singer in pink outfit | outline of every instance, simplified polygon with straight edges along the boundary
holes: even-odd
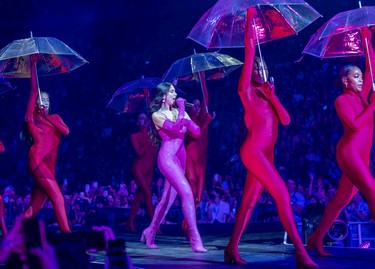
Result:
[[[181,98],[176,99],[177,95],[174,86],[170,83],[164,82],[159,84],[157,88],[158,92],[151,106],[152,119],[161,141],[157,162],[159,169],[166,179],[165,181],[163,194],[161,200],[157,206],[150,226],[143,231],[141,241],[146,243],[147,247],[152,248],[158,248],[154,243],[155,236],[161,222],[165,217],[177,194],[180,195],[182,203],[182,210],[188,226],[191,246],[194,252],[206,252],[197,228],[193,193],[188,181],[185,176],[186,160],[186,153],[184,145],[184,136],[187,129],[194,135],[199,136],[200,132],[199,128],[189,117],[185,110],[185,100]],[[176,100],[178,109],[172,107]]]
[[[247,20],[244,40],[245,44],[245,58],[241,76],[239,81],[238,92],[244,107],[244,119],[248,132],[246,139],[241,147],[240,154],[242,161],[247,169],[247,176],[242,201],[236,217],[236,222],[230,240],[224,252],[225,263],[231,263],[246,264],[246,261],[241,258],[238,249],[240,239],[251,217],[253,211],[264,189],[270,193],[276,202],[281,222],[293,242],[296,249],[296,256],[297,268],[316,268],[317,266],[311,259],[307,253],[298,232],[293,216],[289,194],[284,181],[274,167],[274,147],[278,133],[278,124],[279,120],[283,125],[288,125],[290,121],[290,117],[288,113],[277,97],[274,92],[274,86],[271,82],[266,82],[268,74],[266,65],[262,66],[262,62],[260,58],[255,57],[254,31],[252,21],[257,12],[253,7],[247,10]]]
[[[134,226],[134,220],[141,204],[142,200],[144,200],[147,211],[151,219],[153,218],[154,212],[152,201],[151,187],[154,169],[155,167],[157,155],[157,148],[151,140],[150,133],[150,124],[148,116],[142,112],[138,117],[137,124],[140,131],[131,135],[131,143],[136,153],[136,157],[133,163],[132,169],[132,173],[134,180],[137,185],[137,190],[131,208],[128,224],[129,230],[135,232],[137,231]]]
[[[37,55],[30,55],[31,67],[31,89],[25,117],[28,129],[33,139],[33,144],[30,149],[29,154],[29,167],[30,173],[35,182],[29,206],[24,213],[25,217],[29,218],[36,215],[48,197],[51,201],[54,209],[55,216],[60,228],[64,232],[70,232],[67,219],[64,203],[64,199],[58,184],[55,178],[55,168],[59,143],[61,136],[69,134],[69,129],[58,114],[49,115],[49,95],[44,92],[40,92],[40,98],[38,98],[38,89],[36,69],[36,64],[38,60]]]
[[[372,81],[370,71],[370,58],[372,65],[372,71],[375,67],[375,55],[372,44],[372,33],[367,27],[362,29],[363,45],[368,39],[369,51],[366,50],[366,71],[363,77],[360,69],[356,66],[350,65],[344,66],[341,70],[339,75],[343,88],[343,93],[335,100],[335,107],[338,115],[343,125],[344,133],[336,148],[336,156],[338,164],[342,171],[342,175],[340,180],[338,189],[332,201],[327,205],[320,223],[316,230],[308,239],[307,248],[311,250],[316,250],[319,256],[332,256],[332,254],[323,249],[323,239],[328,230],[337,218],[341,211],[351,200],[359,190],[364,196],[369,206],[372,218],[375,219],[375,180],[369,168],[370,162],[370,154],[374,129],[374,124],[375,96],[372,92],[369,104],[367,99],[372,86]]]

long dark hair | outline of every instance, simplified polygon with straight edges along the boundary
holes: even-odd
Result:
[[[168,92],[173,84],[168,82],[162,82],[157,85],[157,92],[155,97],[151,103],[150,108],[150,113],[152,117],[152,114],[160,109],[163,103],[164,97]],[[156,127],[152,120],[151,120],[150,124],[151,128],[151,133],[150,137],[154,144],[158,147],[159,147],[160,143],[161,143],[161,139],[157,132]]]
[[[34,141],[32,136],[28,128],[27,123],[26,121],[23,121],[21,128],[20,136],[20,140],[29,148],[33,145]]]
[[[157,111],[161,108],[163,101],[164,97],[168,92],[173,85],[172,83],[166,82],[162,82],[157,85],[157,92],[155,97],[152,102],[150,106],[150,112],[151,114]]]

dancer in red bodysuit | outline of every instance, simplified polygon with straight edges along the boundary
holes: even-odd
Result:
[[[58,114],[49,115],[49,95],[42,91],[39,99],[38,94],[38,88],[35,65],[38,59],[37,55],[30,55],[31,67],[31,90],[25,117],[28,129],[33,139],[33,144],[30,149],[29,154],[29,167],[30,173],[35,182],[29,207],[24,212],[26,218],[35,216],[40,209],[47,198],[48,197],[52,203],[55,215],[60,228],[64,232],[70,232],[65,209],[63,197],[55,178],[55,167],[59,142],[61,135],[68,135],[69,129]]]
[[[143,199],[144,199],[147,211],[151,219],[153,218],[154,212],[152,201],[151,187],[154,168],[155,168],[157,153],[157,148],[150,139],[150,125],[149,120],[146,114],[142,113],[138,116],[137,124],[140,130],[139,132],[131,135],[131,143],[137,155],[132,166],[132,171],[133,177],[137,186],[137,190],[131,208],[128,224],[130,231],[136,232],[134,225],[134,220]]]
[[[4,207],[4,203],[2,195],[0,193],[0,230],[2,231],[2,235],[6,235],[7,233],[7,228],[5,224],[4,213],[5,212]],[[0,140],[0,153],[1,153],[5,151],[5,148],[2,142]]]
[[[200,133],[200,129],[189,117],[185,110],[185,100],[181,98],[177,99],[178,110],[172,107],[175,101],[177,95],[174,87],[171,83],[163,82],[158,85],[158,92],[151,106],[152,118],[155,126],[161,139],[161,145],[159,151],[157,160],[160,171],[166,178],[162,197],[155,210],[155,213],[150,226],[143,231],[141,241],[146,243],[147,247],[152,248],[158,248],[154,243],[155,236],[161,222],[164,218],[175,199],[177,194],[181,196],[182,210],[188,226],[191,246],[194,252],[206,252],[197,228],[193,194],[190,186],[185,176],[186,160],[186,153],[184,145],[184,136],[187,129],[197,137]]]
[[[251,217],[251,215],[264,189],[268,191],[276,201],[280,220],[292,241],[296,249],[296,256],[297,268],[315,268],[318,266],[311,260],[304,247],[293,218],[289,194],[284,181],[274,167],[274,146],[277,138],[279,121],[284,125],[288,125],[290,121],[290,116],[275,94],[273,84],[266,82],[267,78],[263,75],[262,69],[267,70],[265,66],[261,67],[261,60],[255,57],[254,31],[252,24],[253,19],[256,14],[255,9],[251,8],[247,12],[247,18],[245,35],[244,39],[245,47],[245,58],[241,76],[239,81],[238,92],[244,107],[244,120],[248,130],[248,134],[241,148],[240,153],[243,162],[248,171],[242,201],[236,217],[236,221],[232,235],[224,253],[226,263],[232,263],[247,264],[239,255],[238,246],[241,237]]]
[[[195,137],[187,133],[186,142],[186,153],[187,157],[186,168],[186,176],[192,189],[196,209],[199,205],[205,185],[206,168],[207,160],[208,132],[208,126],[213,118],[209,112],[205,109],[208,105],[208,94],[203,71],[201,75],[204,98],[202,103],[196,99],[192,102],[193,106],[188,109],[188,113],[192,121],[198,125],[201,131],[199,137]],[[182,223],[182,228],[187,238],[189,239],[189,235],[187,231],[187,225],[185,219]]]
[[[193,192],[195,204],[196,208],[200,203],[205,184],[205,178],[207,158],[208,134],[208,126],[213,118],[210,113],[206,111],[206,106],[208,106],[208,92],[206,87],[204,78],[202,78],[202,82],[204,93],[204,98],[205,102],[201,102],[197,99],[192,102],[193,106],[188,109],[188,113],[192,121],[197,124],[200,128],[200,136],[198,137],[190,136],[189,131],[186,140],[186,152],[187,156],[186,171],[186,176],[189,182]]]
[[[370,104],[368,103],[367,98],[372,86],[369,61],[369,57],[373,62],[375,59],[375,54],[371,43],[372,33],[367,27],[362,30],[362,38],[367,38],[369,42],[369,51],[366,51],[366,71],[363,77],[361,71],[357,66],[349,65],[342,68],[339,75],[343,86],[343,93],[335,100],[335,107],[338,115],[343,125],[344,133],[336,148],[336,155],[337,161],[342,173],[338,189],[332,201],[327,205],[320,223],[312,235],[308,238],[307,248],[311,250],[315,249],[320,256],[331,256],[331,254],[323,249],[323,238],[344,207],[349,203],[358,190],[363,194],[369,206],[372,218],[375,219],[375,178],[373,177],[369,168],[370,162],[370,155],[374,126],[375,95],[372,92]],[[375,64],[372,64],[372,71],[375,67]]]

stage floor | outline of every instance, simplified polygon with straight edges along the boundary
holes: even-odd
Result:
[[[139,241],[141,234],[127,233],[122,233],[117,229],[117,237],[126,239],[126,245],[127,253],[130,255],[135,268],[162,269],[186,268],[186,265],[193,269],[206,269],[210,268],[225,269],[227,268],[278,269],[296,268],[294,258],[294,246],[283,244],[283,232],[264,232],[245,234],[242,239],[239,248],[242,258],[248,261],[248,265],[228,265],[223,263],[223,251],[230,237],[226,235],[203,235],[204,246],[208,249],[208,253],[192,253],[189,242],[182,236],[170,235],[158,235],[155,242],[160,247],[157,249],[149,249]],[[320,269],[347,269],[372,268],[375,261],[375,248],[364,249],[343,247],[328,247],[327,249],[335,255],[331,258],[318,258],[315,253],[311,253],[312,258],[318,264]],[[102,268],[104,257],[103,253],[97,253],[93,262],[95,268]]]

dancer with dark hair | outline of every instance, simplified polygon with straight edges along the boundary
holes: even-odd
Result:
[[[257,11],[253,8],[247,10],[247,19],[244,39],[245,47],[245,58],[241,76],[239,81],[238,92],[244,107],[244,119],[248,130],[248,134],[241,148],[240,153],[242,161],[247,169],[247,176],[242,201],[236,217],[236,222],[230,240],[224,252],[225,262],[230,263],[246,264],[246,261],[241,258],[238,249],[240,239],[251,217],[253,211],[264,189],[268,191],[276,201],[280,220],[292,241],[296,249],[296,258],[297,268],[316,268],[317,266],[311,259],[305,249],[294,221],[290,201],[290,197],[284,181],[277,171],[274,165],[274,148],[278,132],[278,124],[279,120],[283,125],[288,125],[290,121],[290,116],[275,94],[273,83],[267,82],[268,71],[264,61],[255,57],[255,49],[253,21]]]
[[[328,230],[339,215],[341,211],[351,200],[359,190],[364,196],[369,206],[372,218],[375,219],[375,179],[370,170],[370,154],[374,129],[374,124],[375,96],[372,92],[369,104],[367,98],[372,86],[370,60],[375,61],[375,55],[371,41],[373,33],[367,27],[362,29],[362,35],[363,39],[367,38],[370,50],[366,51],[366,71],[364,77],[359,67],[352,65],[343,66],[339,74],[343,89],[343,93],[335,100],[335,108],[343,126],[344,132],[336,148],[336,155],[337,161],[342,173],[338,189],[332,201],[327,205],[320,223],[308,240],[307,247],[310,250],[316,250],[319,256],[332,256],[332,254],[323,249],[323,239]],[[373,63],[372,71],[375,67]]]
[[[203,77],[202,82],[204,92],[203,103],[196,99],[192,101],[192,106],[188,107],[187,111],[191,120],[199,126],[201,131],[199,137],[193,136],[188,132],[186,139],[186,149],[187,157],[186,176],[192,189],[196,208],[200,203],[205,184],[207,157],[208,135],[208,127],[213,118],[210,113],[205,109],[208,104],[208,94],[204,79]]]
[[[152,220],[154,213],[152,201],[151,187],[154,169],[155,167],[157,155],[157,146],[152,141],[150,135],[150,123],[147,115],[143,113],[140,113],[137,120],[137,125],[140,131],[131,135],[131,143],[137,155],[133,163],[132,170],[133,178],[137,186],[137,188],[133,202],[131,206],[130,217],[129,215],[128,226],[130,231],[137,232],[134,226],[134,220],[143,199],[144,200],[147,212]]]
[[[207,161],[208,133],[208,126],[215,116],[215,112],[213,117],[207,110],[208,102],[208,93],[204,77],[204,72],[202,72],[201,77],[204,96],[201,103],[198,99],[192,100],[192,106],[187,108],[187,111],[192,121],[200,127],[200,136],[198,137],[191,135],[188,131],[186,138],[186,153],[187,157],[186,170],[186,176],[192,189],[194,198],[195,208],[199,206],[205,186],[205,182]],[[188,237],[186,221],[182,221],[182,227],[185,234]]]
[[[64,232],[71,232],[69,228],[62,194],[58,184],[55,178],[55,169],[58,147],[61,136],[69,134],[69,129],[58,114],[54,114],[50,115],[50,106],[49,95],[45,92],[41,92],[38,97],[38,87],[36,69],[36,64],[39,57],[35,54],[30,56],[31,80],[31,89],[25,118],[28,129],[33,139],[33,144],[30,149],[29,154],[29,167],[30,173],[35,182],[29,206],[24,213],[25,217],[28,218],[35,216],[38,212],[47,198],[49,198],[53,205],[55,216],[60,228]]]
[[[155,210],[155,214],[149,227],[144,230],[142,234],[141,241],[146,243],[147,247],[152,248],[158,248],[154,243],[155,236],[161,222],[165,217],[176,197],[179,193],[182,203],[182,210],[188,226],[191,246],[194,252],[204,252],[208,251],[204,248],[196,223],[196,219],[193,194],[188,181],[185,176],[186,160],[186,153],[184,145],[184,136],[187,129],[194,135],[199,136],[200,132],[199,128],[189,117],[185,110],[185,100],[181,98],[176,99],[177,95],[174,86],[170,83],[164,82],[159,84],[157,88],[158,92],[152,103],[150,110],[152,114],[152,119],[161,141],[157,162],[161,172],[165,177],[164,189],[162,197]],[[176,101],[178,109],[172,107]]]

